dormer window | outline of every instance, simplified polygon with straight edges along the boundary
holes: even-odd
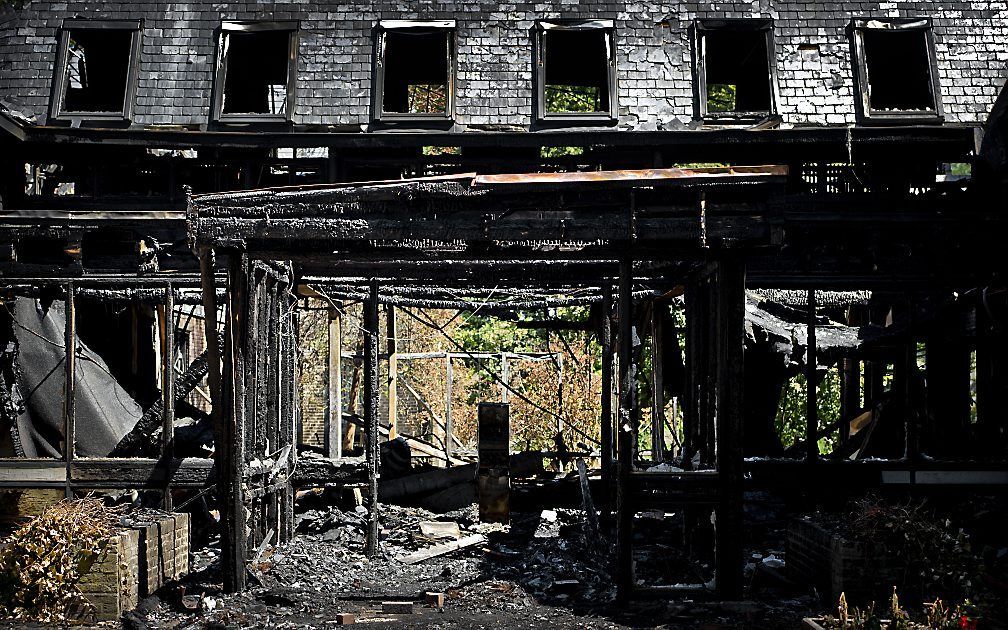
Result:
[[[132,113],[139,59],[141,25],[139,21],[98,21],[76,19],[64,21],[59,38],[50,117],[57,120],[84,119],[88,120],[129,121]]]
[[[697,20],[694,25],[695,95],[697,118],[719,122],[744,121],[762,118],[776,113],[777,105],[776,67],[774,53],[773,22],[768,19],[732,19],[728,20]]]
[[[214,106],[214,117],[218,122],[234,123],[290,121],[293,112],[296,89],[298,22],[225,22],[221,27],[218,43]]]
[[[534,63],[537,119],[541,122],[615,122],[617,118],[616,98],[617,86],[615,39],[615,28],[612,20],[584,20],[580,21],[539,21],[534,32]]]
[[[855,19],[850,23],[848,35],[851,40],[857,114],[859,122],[867,124],[898,124],[908,122],[941,122],[943,116],[931,21],[928,19],[908,20],[902,19]]]
[[[373,120],[386,123],[451,122],[454,114],[455,22],[451,20],[431,21],[390,20],[380,22],[376,28],[373,114]]]

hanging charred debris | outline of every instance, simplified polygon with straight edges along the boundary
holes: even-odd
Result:
[[[780,1],[735,7],[683,4],[667,15],[643,5],[340,5],[315,1],[262,3],[42,3],[31,0],[0,10],[0,586],[4,614],[20,623],[119,620],[128,627],[329,625],[371,622],[460,627],[1003,628],[1008,598],[1008,304],[1003,247],[1008,179],[1003,10],[958,0],[868,11],[862,2],[823,6]]]

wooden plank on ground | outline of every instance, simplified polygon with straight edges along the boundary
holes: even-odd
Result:
[[[471,547],[486,542],[486,538],[480,534],[472,534],[459,540],[435,545],[406,555],[401,557],[399,560],[405,564],[415,564],[459,550]]]

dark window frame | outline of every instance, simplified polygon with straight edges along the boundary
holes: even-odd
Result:
[[[408,124],[415,125],[430,124],[434,125],[451,124],[455,122],[455,104],[457,65],[457,29],[455,20],[381,20],[374,26],[372,66],[373,77],[371,107],[372,121],[379,124]],[[403,30],[444,32],[448,40],[448,52],[446,86],[446,107],[443,113],[384,112],[385,60],[385,42],[387,32]]]
[[[540,124],[559,123],[606,124],[610,125],[618,122],[618,77],[615,21],[606,19],[578,20],[553,19],[551,20],[537,20],[533,29],[533,42],[534,106],[536,122]],[[550,113],[546,111],[545,94],[545,67],[544,34],[550,30],[573,31],[600,31],[606,36],[609,55],[607,66],[609,98],[609,110],[604,112],[576,112]]]
[[[941,124],[944,120],[944,115],[935,48],[932,22],[930,18],[853,18],[846,29],[851,49],[855,101],[856,119],[861,124],[879,124],[924,123]],[[929,110],[901,110],[889,111],[872,109],[870,105],[870,96],[868,86],[868,73],[863,34],[869,30],[898,30],[923,31],[927,52],[931,95],[933,108]]]
[[[694,114],[696,118],[709,122],[749,122],[777,115],[780,101],[778,85],[774,25],[773,18],[733,18],[729,19],[694,19],[691,39],[693,54]],[[724,32],[726,31],[764,32],[766,39],[767,61],[767,69],[769,81],[770,101],[769,110],[763,111],[728,112],[711,112],[708,108],[706,57],[706,35],[711,32]]]
[[[143,27],[143,20],[95,20],[74,18],[63,20],[58,34],[56,59],[54,67],[54,75],[50,103],[49,119],[59,121],[72,121],[76,120],[118,122],[128,122],[132,121],[139,70]],[[104,30],[128,31],[132,34],[127,70],[127,80],[122,110],[117,112],[66,111],[63,106],[66,95],[66,78],[70,32],[87,30],[96,31]]]
[[[296,101],[300,23],[296,21],[228,21],[222,22],[216,33],[215,70],[211,116],[213,122],[225,124],[290,123],[293,119]],[[224,36],[234,32],[261,32],[263,31],[285,31],[289,33],[288,63],[288,72],[286,88],[286,106],[283,114],[255,113],[228,114],[223,111],[228,59],[223,50]]]

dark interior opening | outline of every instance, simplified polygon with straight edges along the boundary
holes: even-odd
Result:
[[[704,36],[706,95],[708,112],[769,112],[772,106],[771,89],[766,32],[759,30],[708,31]]]
[[[607,48],[607,32],[602,30],[546,30],[542,35],[545,112],[550,113],[583,113],[610,112],[609,77],[609,56]]]
[[[69,33],[68,38],[62,112],[123,113],[125,106],[133,32],[126,30],[96,29],[92,30],[74,30]]]
[[[876,110],[922,111],[933,110],[935,105],[932,87],[926,32],[920,29],[904,30],[890,30],[868,29],[863,31],[864,52],[867,69],[866,86],[870,108]]]
[[[415,29],[397,29],[385,33],[383,68],[384,68],[382,111],[389,113],[422,114],[441,114],[447,112],[450,47],[449,42],[450,33],[445,30]]]
[[[286,30],[268,30],[249,32],[233,32],[225,34],[226,73],[224,84],[222,114],[252,114],[285,115],[287,106],[288,68],[291,32]]]

